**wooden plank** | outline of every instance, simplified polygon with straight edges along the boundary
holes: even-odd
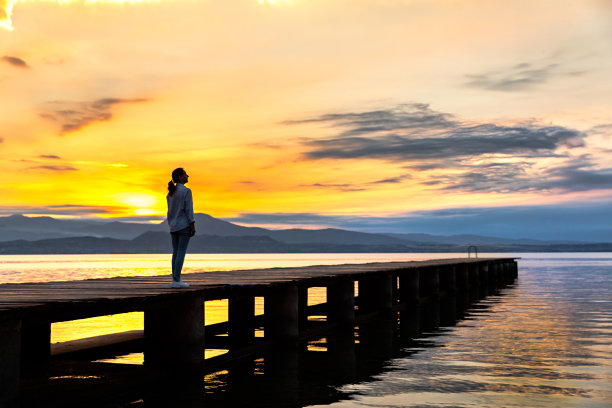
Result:
[[[57,313],[56,318],[68,318],[72,315],[88,314],[95,315],[105,315],[104,310],[137,308],[138,311],[162,301],[187,294],[198,294],[208,300],[222,298],[234,289],[248,289],[258,294],[263,294],[279,286],[290,284],[297,284],[303,286],[324,285],[329,281],[338,277],[351,277],[355,279],[374,273],[410,273],[414,270],[430,266],[452,265],[496,261],[514,261],[514,258],[462,258],[437,260],[400,262],[384,262],[361,264],[322,265],[288,268],[277,268],[187,273],[183,275],[185,281],[191,284],[191,288],[178,290],[170,288],[170,276],[140,276],[34,283],[13,283],[0,285],[0,314],[22,308],[26,310],[41,308],[49,312]],[[75,308],[84,308],[84,311],[70,311]]]

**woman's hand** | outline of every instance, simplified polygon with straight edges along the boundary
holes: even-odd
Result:
[[[190,237],[193,237],[196,233],[195,227],[195,223],[191,223],[193,224],[190,224]]]

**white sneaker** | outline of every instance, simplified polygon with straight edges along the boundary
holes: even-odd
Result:
[[[172,288],[186,288],[190,285],[182,281],[173,281],[172,284]]]

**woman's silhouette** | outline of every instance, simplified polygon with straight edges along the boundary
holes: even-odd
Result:
[[[195,235],[195,221],[193,209],[193,202],[191,190],[185,186],[189,177],[183,168],[177,168],[172,173],[172,179],[168,184],[168,191],[167,200],[168,208],[167,219],[171,235],[173,251],[172,260],[172,288],[185,288],[190,286],[181,280],[181,272],[187,248],[190,238]]]

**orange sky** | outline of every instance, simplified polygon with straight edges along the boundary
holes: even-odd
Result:
[[[498,206],[610,200],[612,181],[610,138],[612,131],[612,3],[604,0],[557,1],[347,0],[205,0],[105,1],[0,0],[0,214],[18,213],[97,217],[160,217],[165,213],[165,187],[175,166],[188,169],[197,211],[228,218],[245,213],[302,213],[386,217],[418,210],[481,206]]]

